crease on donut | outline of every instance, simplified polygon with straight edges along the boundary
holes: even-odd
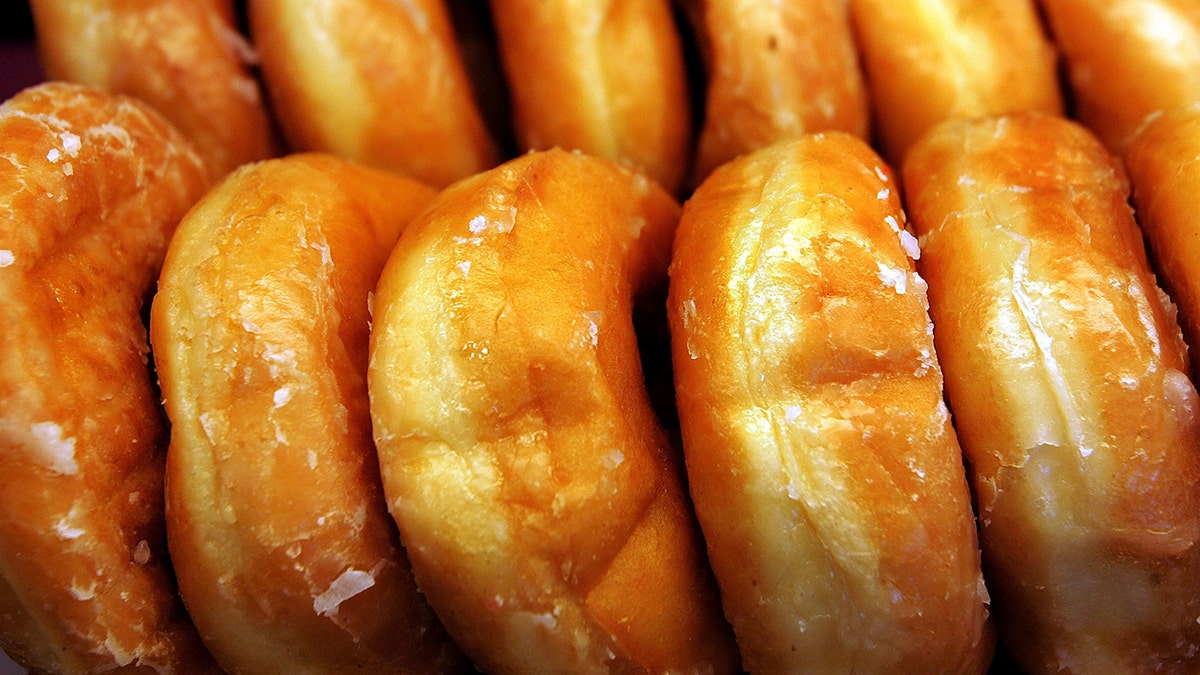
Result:
[[[665,272],[665,251],[643,252],[629,240],[652,236],[656,247],[665,242],[665,201],[650,208],[636,204],[644,195],[609,202],[605,192],[636,194],[634,174],[612,173],[602,161],[559,150],[534,154],[447,192],[429,220],[416,224],[418,242],[385,273],[380,292],[389,294],[387,325],[375,333],[373,412],[382,419],[376,437],[408,435],[409,441],[392,449],[381,443],[384,464],[405,463],[389,470],[397,488],[390,499],[403,533],[418,554],[413,564],[436,607],[452,614],[467,651],[495,670],[551,663],[586,673],[633,666],[635,658],[667,658],[623,635],[625,618],[640,626],[644,612],[619,593],[624,584],[657,577],[646,551],[664,539],[663,555],[677,557],[675,535],[654,530],[684,512],[663,507],[673,499],[655,465],[665,453],[662,433],[641,428],[652,416],[628,369],[638,368],[630,314],[635,293],[660,259]],[[581,198],[578,231],[570,215],[574,197],[565,190],[595,183],[594,191]],[[625,223],[626,211],[643,211],[657,220],[652,227]],[[419,393],[426,376],[435,378],[432,392]],[[512,654],[497,642],[521,646]],[[563,245],[546,239],[562,232]],[[416,440],[440,438],[437,447]]]
[[[505,302],[495,317],[493,328],[498,327],[502,315],[521,331],[515,351],[522,353],[557,355],[558,344],[547,345],[550,349],[543,351],[538,345],[547,339],[534,329],[538,324],[534,317],[525,317],[522,303]],[[580,387],[590,395],[603,394],[603,400],[596,402],[592,409],[605,410],[620,409],[619,401],[613,394],[607,375],[591,349],[584,349],[590,358],[581,363],[560,362],[569,370],[587,375],[604,386]],[[550,456],[554,455],[555,440],[561,436],[561,428],[553,423],[547,407],[555,403],[540,395],[530,400],[524,400],[521,406],[506,415],[509,420],[518,420],[532,414],[540,423],[534,423],[532,427],[545,431]],[[525,174],[516,177],[509,198],[513,203],[512,209],[526,219],[534,214],[522,209],[522,202],[528,200],[545,210],[540,195]],[[653,501],[654,490],[648,489],[641,500],[637,518],[629,519],[624,530],[613,535],[616,540],[625,540],[638,525]],[[619,553],[618,549],[608,552],[607,559],[592,558],[596,571],[591,583],[584,582],[580,589],[589,589],[603,579],[609,566]],[[590,488],[589,495],[579,495],[572,501],[582,505],[595,495],[598,485],[587,483],[583,487]],[[635,292],[626,282],[621,281],[619,294],[631,300]],[[614,256],[620,247],[614,246],[613,252],[600,256],[605,267],[614,264]],[[527,372],[527,378],[538,373],[548,365],[534,361]],[[565,504],[557,501],[551,504],[551,513],[557,516]],[[571,484],[562,486],[556,493],[556,499],[564,496],[563,490],[571,491]],[[615,271],[607,274],[602,270],[595,270],[603,278],[616,275]],[[573,355],[583,355],[568,345],[565,349]],[[621,328],[632,331],[632,326],[621,321]],[[517,218],[510,231],[515,231],[522,218]],[[582,425],[591,426],[596,422],[581,419]],[[571,585],[567,583],[559,592]],[[500,256],[504,258],[502,248]]]
[[[1054,426],[1039,426],[1037,438],[1028,439],[1034,443],[1019,448],[1019,454],[1006,454],[997,467],[995,475],[987,480],[993,491],[991,498],[983,500],[980,517],[988,524],[994,507],[1004,499],[1004,493],[1015,488],[1032,490],[1036,495],[1046,521],[1062,523],[1074,522],[1073,512],[1062,508],[1070,503],[1069,497],[1054,498],[1059,493],[1048,486],[1058,483],[1062,471],[1069,470],[1078,475],[1080,466],[1068,467],[1091,454],[1087,448],[1079,406],[1069,390],[1054,352],[1054,340],[1042,324],[1038,304],[1027,289],[1027,278],[1032,242],[1018,231],[1005,225],[1006,218],[1021,219],[1018,215],[993,211],[995,197],[1004,197],[1010,200],[1010,207],[1022,211],[1018,195],[1003,194],[1006,186],[999,192],[979,193],[973,215],[961,214],[955,217],[981,218],[997,225],[1001,233],[1018,248],[1008,279],[1008,295],[1012,303],[1002,312],[1019,322],[1020,330],[1030,339],[1020,357],[1028,366],[1037,368],[1038,378],[1052,396]],[[1062,453],[1065,447],[1075,447],[1076,459],[1068,463]],[[1040,467],[1036,475],[1026,468],[1032,463]],[[1042,415],[1043,422],[1052,418]],[[1030,483],[1022,488],[1021,482]]]
[[[797,453],[790,451],[794,444],[792,434],[785,432],[773,410],[779,406],[765,397],[754,374],[767,371],[751,349],[756,343],[747,322],[760,319],[751,309],[757,296],[755,281],[761,277],[768,216],[758,218],[760,229],[752,247],[743,253],[738,265],[740,272],[734,277],[747,279],[740,287],[739,305],[745,310],[737,312],[741,323],[739,329],[742,363],[740,372],[744,373],[746,390],[754,395],[752,404],[772,430],[775,441],[775,464],[781,472],[788,489],[788,496],[794,508],[803,508],[805,529],[823,551],[824,558],[836,572],[831,580],[834,587],[826,590],[848,597],[865,591],[868,582],[880,579],[878,566],[867,565],[865,570],[863,563],[872,558],[872,552],[849,549],[843,544],[850,538],[861,543],[868,540],[864,533],[848,534],[857,520],[839,517],[836,528],[830,528],[828,520],[818,517],[827,507],[806,497],[803,489],[792,490],[806,482],[802,477],[807,473],[800,465]],[[789,413],[785,411],[785,423],[789,428],[804,417],[831,423],[835,419],[852,423],[843,413],[830,409],[816,413],[805,410],[811,402],[803,399],[798,405],[801,410],[800,417],[790,423],[786,421]],[[812,202],[805,201],[807,213],[820,208],[816,203],[824,199],[837,201],[844,211],[844,205],[836,195],[820,193],[811,197]],[[763,181],[757,203],[763,202],[767,193],[783,188],[787,185],[772,185],[780,179]],[[852,579],[865,579],[864,583],[853,589],[847,582]],[[804,248],[811,246],[811,237],[817,233],[808,233],[809,237]],[[806,255],[804,262],[811,264],[811,255]],[[793,221],[807,218],[803,215],[795,217]],[[806,400],[797,389],[792,392]]]
[[[1043,380],[1053,394],[1056,405],[1055,414],[1063,426],[1061,437],[1073,444],[1082,457],[1089,457],[1094,449],[1089,447],[1083,431],[1083,423],[1079,407],[1070,391],[1054,351],[1054,340],[1042,323],[1037,305],[1029,293],[1027,278],[1031,243],[1028,238],[1013,230],[1005,230],[1005,234],[1013,239],[1021,249],[1013,263],[1010,279],[1010,293],[1020,318],[1037,351],[1037,361],[1041,371]]]

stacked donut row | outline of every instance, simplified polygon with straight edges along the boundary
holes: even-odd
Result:
[[[13,217],[0,231],[0,647],[33,672],[781,672],[985,672],[1001,647],[1023,672],[1193,672],[1200,657],[1200,407],[1186,350],[1200,326],[1192,243],[1200,165],[1200,17],[1191,3],[1160,1],[717,3],[489,3],[496,44],[459,43],[452,14],[436,2],[249,3],[249,44],[230,4],[160,2],[153,6],[33,2],[49,73],[116,91],[53,82],[25,91],[0,108],[0,199]],[[501,56],[520,157],[508,160],[472,75],[494,46]],[[687,37],[704,63],[703,96],[688,95]],[[668,352],[673,371],[665,402],[647,390]],[[634,320],[665,311],[667,329]],[[1056,55],[1064,56],[1069,86],[1059,88]]]
[[[717,166],[740,154],[799,133],[839,130],[872,140],[886,160],[897,167],[913,142],[936,122],[1026,110],[1076,117],[1117,153],[1149,113],[1194,102],[1200,90],[1200,10],[1188,0],[806,0],[792,4],[719,0],[567,2],[491,1],[484,7],[433,0],[341,0],[159,1],[138,8],[107,0],[32,0],[40,48],[48,75],[140,97],[162,111],[191,138],[217,173],[285,151],[324,151],[405,174],[439,188],[496,164],[514,151],[564,147],[631,164],[679,196],[688,193]]]

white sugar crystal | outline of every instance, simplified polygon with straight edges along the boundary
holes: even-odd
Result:
[[[147,564],[150,560],[151,556],[151,551],[148,542],[145,540],[140,540],[136,545],[133,554],[132,559],[134,563],[141,565]]]
[[[316,613],[323,616],[334,616],[342,603],[374,586],[376,578],[369,572],[349,568],[334,580],[326,591],[315,597],[313,603],[313,608]]]
[[[55,532],[61,539],[68,540],[74,540],[86,534],[86,530],[82,528],[74,526],[71,519],[76,515],[74,507],[67,515],[59,519],[52,525]]]
[[[212,416],[207,413],[201,413],[198,417],[198,421],[205,436],[211,445],[216,443],[216,423]]]
[[[591,345],[598,345],[598,335],[599,325],[603,319],[603,315],[601,311],[597,310],[587,311],[582,313],[582,317],[587,324],[587,332]]]
[[[899,235],[900,241],[907,254],[912,259],[917,261],[920,257],[920,248],[917,238],[906,230],[900,230]]]
[[[628,224],[629,232],[634,239],[640,238],[641,234],[646,226],[647,222],[645,218],[640,216],[636,216],[628,219]]]
[[[532,617],[533,622],[551,630],[555,629],[557,626],[557,620],[551,613],[543,613],[541,614],[533,614]]]
[[[88,601],[95,597],[97,584],[93,577],[86,586],[79,584],[78,580],[73,580],[69,592],[74,599],[80,601]]]
[[[894,289],[899,294],[903,294],[906,292],[907,280],[907,273],[904,269],[890,267],[886,266],[881,263],[877,263],[879,277],[884,284]]]
[[[620,465],[624,462],[625,457],[622,451],[618,449],[612,449],[609,453],[602,458],[602,465],[607,468],[612,469]]]
[[[63,438],[61,427],[53,422],[42,422],[31,425],[30,434],[40,445],[41,459],[50,470],[56,473],[64,475],[74,475],[79,471],[75,456],[76,438]]]
[[[0,250],[0,268],[9,267],[15,263],[15,254],[10,250]]]
[[[75,157],[78,153],[81,147],[81,140],[78,135],[68,132],[62,132],[59,136],[62,143],[64,152],[71,157]]]
[[[332,260],[330,247],[326,244],[318,243],[310,243],[309,247],[317,251],[321,254],[322,264],[323,266],[328,267],[332,265]]]

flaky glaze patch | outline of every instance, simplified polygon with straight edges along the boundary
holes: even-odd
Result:
[[[0,224],[0,474],[0,573],[8,587],[0,613],[6,650],[34,670],[73,672],[122,666],[149,671],[213,668],[189,622],[181,615],[169,569],[163,535],[162,417],[148,369],[148,345],[140,314],[177,221],[208,186],[209,176],[191,145],[146,105],[78,86],[51,83],[26,90],[0,107],[0,203],[8,218]]]
[[[431,187],[324,155],[295,155],[241,168],[209,193],[185,218],[172,242],[152,310],[151,333],[172,431],[167,467],[168,529],[183,598],[214,655],[230,672],[397,672],[462,672],[468,667],[417,590],[383,498],[371,434],[365,381],[371,294],[386,257],[404,225],[434,196]]]

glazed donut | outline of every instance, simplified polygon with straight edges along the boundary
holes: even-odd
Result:
[[[406,230],[388,262],[376,291],[368,384],[385,491],[419,584],[457,642],[488,673],[590,673],[737,672],[737,654],[685,495],[680,466],[654,416],[644,385],[631,318],[635,293],[664,278],[679,206],[661,187],[604,159],[558,150],[532,152],[449,188]]]
[[[151,337],[172,432],[167,463],[167,530],[183,599],[212,654],[228,672],[462,672],[467,665],[417,590],[382,495],[367,406],[366,375],[370,293],[401,228],[433,197],[433,189],[398,176],[322,155],[298,155],[242,167],[211,191],[184,219],[171,243],[152,308]]]
[[[81,673],[124,668],[213,672],[217,671],[178,602],[166,550],[163,520],[163,459],[165,428],[147,364],[148,343],[140,312],[156,277],[170,236],[183,213],[209,186],[210,176],[191,144],[157,113],[139,101],[76,85],[53,83],[28,88],[0,106],[0,131],[6,159],[0,168],[0,344],[0,646],[16,661],[38,673]]]
[[[909,147],[925,132],[943,120],[969,118],[1026,110],[1062,115],[1064,111],[1057,67],[1057,54],[1044,32],[1033,0],[850,0],[851,14],[874,111],[873,116],[885,156],[898,167]]]
[[[154,0],[150,2],[122,2],[118,0],[30,0],[42,64],[48,77],[91,85],[107,91],[135,96],[151,104],[189,137],[217,177],[244,163],[272,156],[279,152],[276,134],[257,82],[246,64],[254,59],[252,50],[236,29],[232,0]]]
[[[687,202],[676,238],[668,302],[679,414],[691,492],[723,599],[747,670],[754,673],[839,672],[980,673],[988,668],[994,643],[970,497],[959,448],[944,401],[922,281],[912,269],[917,240],[905,230],[898,190],[883,162],[862,140],[841,131],[782,141],[732,161],[711,174]]]
[[[1059,117],[1028,113],[938,126],[910,151],[903,175],[910,216],[922,241],[921,272],[927,280],[937,348],[961,443],[971,465],[980,521],[985,571],[1002,640],[1023,672],[1196,672],[1200,636],[1200,399],[1189,379],[1187,354],[1169,300],[1156,286],[1128,200],[1128,184],[1119,164],[1084,127]]]
[[[376,167],[393,170],[439,187],[498,164],[498,152],[477,106],[446,8],[440,0],[249,0],[250,31],[259,52],[264,80],[271,96],[273,109],[291,146],[297,150],[326,151]]]
[[[497,40],[511,94],[518,145],[524,150],[557,147],[580,150],[608,159],[631,164],[673,192],[681,188],[690,157],[692,138],[691,113],[682,45],[669,0],[583,0],[548,2],[541,0],[490,0]]]
[[[683,4],[696,33],[707,75],[704,115],[693,173],[693,185],[699,184],[713,169],[737,156],[783,139],[809,132],[832,130],[846,131],[865,138],[869,133],[869,109],[845,0],[803,0],[785,3],[744,0],[684,0]]]
[[[1119,153],[1147,116],[1155,112],[1200,102],[1200,4],[1192,0],[1041,0],[1042,7],[1064,59],[1075,110],[1073,114],[1104,142],[1110,151]]]
[[[1124,160],[1132,185],[1132,196],[1139,222],[1161,282],[1179,308],[1179,322],[1194,356],[1200,348],[1200,235],[1196,228],[1200,221],[1200,204],[1196,197],[1200,192],[1200,104],[1192,107],[1155,115],[1133,138],[1126,149]],[[1193,374],[1200,364],[1193,363]]]

